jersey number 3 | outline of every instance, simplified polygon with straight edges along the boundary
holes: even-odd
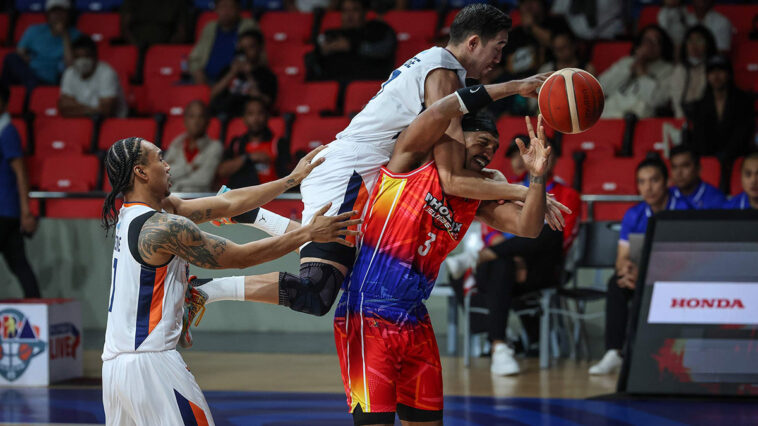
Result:
[[[436,234],[432,232],[429,232],[428,235],[429,239],[422,245],[418,247],[418,252],[421,256],[425,256],[429,253],[431,246],[431,245],[436,239]]]

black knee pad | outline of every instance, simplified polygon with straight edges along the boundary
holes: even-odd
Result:
[[[443,411],[436,411],[424,410],[408,406],[407,405],[398,403],[396,407],[398,416],[400,420],[410,422],[428,422],[441,421],[443,418]]]
[[[352,413],[354,422],[354,426],[360,426],[382,424],[394,424],[395,420],[395,412],[364,413],[359,403]]]
[[[345,276],[334,266],[319,262],[309,262],[301,265],[299,276],[283,272],[279,274],[279,304],[289,307],[293,310],[317,316],[322,316],[329,312],[335,300]]]

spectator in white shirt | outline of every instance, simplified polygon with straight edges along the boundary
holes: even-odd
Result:
[[[699,24],[704,26],[709,29],[716,39],[716,43],[718,50],[722,53],[728,52],[731,48],[731,40],[733,33],[733,27],[728,18],[712,9],[715,0],[693,0],[693,4],[694,14],[690,14],[688,24],[692,26]]]
[[[682,105],[700,100],[704,95],[707,81],[706,76],[706,62],[708,58],[716,54],[717,49],[713,35],[705,26],[697,25],[688,30],[684,38],[684,42],[680,49],[680,62],[676,65],[665,86],[668,91],[668,95],[675,117],[684,119],[685,113]]]
[[[657,19],[659,26],[665,30],[671,38],[677,48],[681,45],[690,23],[690,15],[686,8],[682,3],[682,0],[664,0],[658,14]]]
[[[107,64],[97,60],[97,47],[94,41],[88,36],[81,36],[72,45],[73,64],[63,72],[58,109],[63,117],[74,117],[96,115],[101,115],[107,117],[126,117],[128,110],[123,92],[120,85],[117,73]]]

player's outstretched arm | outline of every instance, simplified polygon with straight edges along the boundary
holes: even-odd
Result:
[[[293,171],[288,176],[278,180],[259,185],[236,189],[211,197],[207,197],[190,200],[183,200],[177,197],[168,197],[164,203],[164,209],[177,215],[185,217],[196,223],[200,223],[220,218],[233,217],[257,208],[269,202],[289,189],[300,184],[305,177],[316,167],[324,161],[323,157],[315,161],[312,159],[326,146],[322,146],[312,151],[304,157],[300,161]]]
[[[283,256],[309,241],[322,242],[336,242],[350,246],[350,243],[338,237],[348,235],[357,235],[357,232],[345,228],[359,224],[361,220],[349,220],[356,212],[352,211],[335,216],[324,216],[329,204],[319,211],[311,223],[279,237],[273,237],[240,245],[226,239],[201,231],[195,223],[188,218],[170,214],[155,214],[143,224],[138,243],[139,255],[149,264],[163,264],[174,254],[197,266],[210,269],[244,268],[267,262]]]

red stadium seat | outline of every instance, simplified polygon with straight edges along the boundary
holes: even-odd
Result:
[[[382,83],[381,81],[357,81],[351,83],[347,88],[345,96],[344,109],[346,114],[353,114],[361,111],[363,108],[379,90]]]
[[[120,46],[100,45],[98,52],[100,60],[109,64],[114,69],[121,79],[122,85],[127,84],[129,79],[135,76],[136,72],[137,60],[138,52],[136,47],[131,45],[125,46]]]
[[[621,194],[632,195],[637,194],[636,181],[635,173],[637,165],[641,160],[641,158],[600,158],[593,156],[588,156],[583,164],[583,172],[582,193],[589,194]]]
[[[758,15],[758,5],[754,4],[718,4],[714,6],[714,10],[726,16],[729,20],[736,31],[735,38],[739,40],[745,40],[752,29],[754,16]]]
[[[636,204],[635,202],[594,202],[593,216],[593,220],[598,221],[621,221],[627,210]],[[587,208],[583,208],[583,219],[587,219]]]
[[[180,85],[176,86],[169,86],[157,91],[152,90],[147,92],[148,100],[147,104],[149,113],[162,113],[174,116],[179,116],[183,115],[185,106],[190,102],[196,100],[201,100],[207,105],[210,99],[210,88],[206,85]]]
[[[307,42],[311,35],[313,21],[313,17],[311,13],[289,12],[280,12],[272,11],[264,14],[260,22],[260,27],[268,42],[278,44],[286,42],[291,42],[298,43]],[[272,50],[270,44],[267,50]]]
[[[235,118],[228,123],[226,134],[226,138],[224,142],[225,147],[228,147],[233,139],[238,136],[242,135],[247,132],[247,127],[241,118]],[[285,121],[280,117],[271,117],[268,122],[269,127],[275,139],[283,137],[285,134]]]
[[[562,141],[562,154],[570,156],[572,152],[579,150],[584,151],[592,152],[593,155],[599,155],[605,157],[613,155],[621,149],[625,124],[623,119],[601,119],[591,128],[584,132],[576,134],[564,134]]]
[[[153,88],[170,86],[181,78],[182,70],[182,64],[187,58],[192,49],[193,45],[155,45],[150,48],[146,54],[144,70],[145,78],[145,84]]]
[[[164,125],[161,141],[161,145],[166,149],[170,146],[171,143],[176,137],[185,132],[183,117],[175,116],[170,116]],[[210,120],[207,133],[210,138],[216,140],[220,140],[221,122],[215,117]]]
[[[28,144],[28,140],[27,127],[26,123],[23,119],[19,118],[12,118],[11,121],[12,124],[16,129],[19,134],[21,140],[22,146],[22,150],[27,153]]]
[[[638,31],[643,28],[649,25],[658,23],[658,14],[660,10],[660,6],[646,6],[641,9],[640,15],[637,22],[637,27]]]
[[[527,135],[528,131],[523,117],[511,117],[507,116],[499,119],[496,124],[499,134],[501,146],[501,150],[505,152],[515,136],[520,134]],[[552,138],[556,132],[553,129],[546,125],[545,126],[545,132],[547,137]],[[537,121],[536,117],[531,117],[533,126],[536,126]]]
[[[293,154],[299,151],[306,153],[318,147],[329,143],[335,140],[335,135],[345,129],[350,122],[348,118],[342,117],[301,117],[296,120],[293,126],[291,144],[290,149]]]
[[[385,22],[394,29],[397,34],[398,41],[419,40],[430,41],[434,38],[437,25],[437,12],[433,11],[422,11],[418,10],[410,11],[406,11],[390,10],[384,17]]]
[[[758,79],[758,41],[745,41],[734,46],[734,73],[735,83],[741,88],[745,90],[752,90],[755,83]]]
[[[575,173],[575,161],[571,158],[558,158],[554,167],[553,172],[554,176],[558,177],[564,181],[567,186],[572,186]]]
[[[277,75],[279,87],[291,84],[299,84],[305,82],[305,64],[304,57],[313,47],[304,44],[296,43],[283,43],[275,49],[272,49],[267,52],[269,63],[273,72]]]
[[[95,199],[50,199],[46,200],[46,207],[45,216],[49,218],[81,218],[98,219],[101,217],[104,199],[99,198]]]
[[[10,96],[8,105],[7,109],[9,113],[13,116],[18,116],[23,114],[24,110],[24,105],[26,94],[26,90],[24,86],[10,86]]]
[[[686,123],[684,119],[661,118],[650,118],[639,120],[636,124],[634,129],[633,150],[634,155],[641,156],[651,151],[666,152],[666,146],[671,147],[675,141],[680,141],[678,137],[681,133],[682,126]]]
[[[7,29],[10,28],[9,16],[5,12],[0,15],[0,44],[6,44],[8,32]]]
[[[53,117],[36,119],[34,123],[35,147],[35,155],[41,157],[61,155],[78,155],[90,150],[93,133],[93,124],[91,120],[86,118],[69,118]]]
[[[98,158],[95,156],[68,156],[66,157],[46,158],[43,163],[40,186],[42,190],[49,191],[80,192],[84,192],[89,191],[95,188],[100,165]]]
[[[140,137],[152,142],[155,141],[156,133],[156,124],[154,120],[150,118],[132,118],[124,119],[112,118],[104,121],[100,130],[97,146],[99,150],[107,150],[115,141],[128,137]]]
[[[340,28],[342,24],[341,19],[341,11],[327,11],[324,16],[321,22],[319,32],[323,33],[327,30]],[[376,12],[372,11],[368,11],[365,18],[367,22],[368,21],[373,20],[377,18]]]
[[[198,16],[195,29],[195,40],[199,40],[202,32],[205,27],[209,22],[214,21],[218,19],[218,14],[213,11],[204,11]],[[247,10],[240,11],[243,18],[252,18],[252,13]]]
[[[77,27],[81,32],[89,35],[95,42],[99,43],[103,42],[107,44],[111,40],[121,36],[120,17],[119,13],[82,13],[77,20]]]
[[[732,167],[730,183],[730,194],[735,195],[740,193],[744,191],[743,190],[741,178],[741,170],[744,159],[745,158],[741,157],[736,159]]]
[[[15,25],[13,41],[13,44],[18,44],[27,28],[33,25],[42,24],[46,22],[44,13],[23,13],[19,15]]]
[[[43,167],[44,157],[26,156],[24,159],[28,177],[29,179],[29,185],[33,188],[40,188],[41,176]]]
[[[38,117],[46,116],[49,117],[57,116],[59,114],[58,109],[58,101],[60,94],[60,88],[56,86],[39,86],[32,92],[29,104],[29,110],[34,113]]]
[[[595,67],[598,76],[617,61],[622,58],[629,55],[632,47],[632,42],[619,41],[621,42],[598,42],[593,46],[591,62]]]
[[[720,163],[717,158],[711,157],[703,157],[700,159],[701,167],[701,176],[702,180],[718,188],[720,186],[721,174],[721,167]]]
[[[332,111],[336,109],[336,106],[339,87],[337,82],[319,82],[317,83],[307,83],[299,85],[283,85],[280,89],[277,101],[279,111],[284,112],[292,112],[302,115],[317,115],[323,111]]]
[[[409,40],[407,41],[398,41],[395,56],[395,66],[399,67],[418,53],[432,47],[432,43],[422,40]]]

